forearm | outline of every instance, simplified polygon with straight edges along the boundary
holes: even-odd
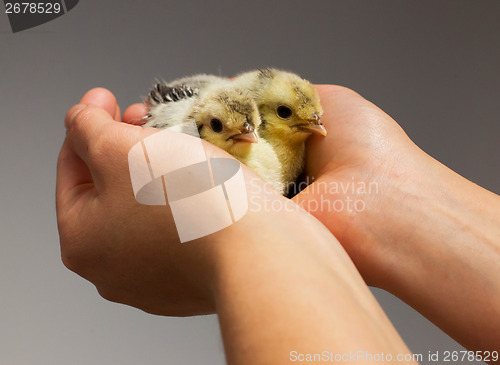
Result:
[[[265,242],[230,242],[231,249],[224,252],[216,291],[216,305],[229,364],[287,364],[303,354],[320,354],[324,356],[348,356],[362,351],[371,354],[391,353],[394,357],[410,353],[377,303],[340,245],[327,230],[315,221],[305,219],[300,222],[290,221],[285,230],[276,227]]]
[[[391,202],[385,208],[385,219],[375,224],[385,228],[373,234],[374,240],[381,247],[385,247],[388,254],[377,258],[379,270],[384,270],[383,281],[379,284],[414,307],[466,347],[472,350],[500,350],[500,198],[463,178],[439,163],[429,158],[426,163],[430,165],[420,171],[432,172],[425,176],[419,176],[398,186],[391,195]],[[374,220],[380,219],[373,215]]]

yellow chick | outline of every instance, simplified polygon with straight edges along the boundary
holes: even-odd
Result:
[[[239,74],[233,82],[239,87],[243,87],[249,90],[256,102],[259,110],[262,122],[259,128],[259,136],[269,142],[276,152],[283,167],[283,177],[285,185],[293,184],[303,170],[305,157],[305,141],[313,132],[326,137],[326,130],[322,124],[321,119],[323,112],[318,93],[310,82],[293,73],[271,68],[267,68]]]
[[[247,90],[237,87],[228,79],[210,75],[195,75],[166,84],[158,83],[149,94],[147,100],[149,111],[148,120],[144,127],[166,128],[180,123],[195,120],[200,137],[226,151],[258,173],[263,179],[267,181],[278,191],[283,194],[285,190],[283,181],[281,164],[273,148],[264,140],[258,141],[257,130],[261,122],[257,106]]]

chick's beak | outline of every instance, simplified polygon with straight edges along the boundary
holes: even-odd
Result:
[[[299,125],[298,128],[307,132],[318,134],[325,136],[327,135],[327,132],[322,123],[321,119],[318,114],[314,113],[312,117],[312,119],[308,120],[308,123]]]
[[[259,142],[258,141],[258,138],[256,133],[255,132],[251,132],[249,133],[242,133],[234,135],[230,137],[229,138],[234,140],[238,142],[255,143]]]
[[[248,122],[244,124],[242,130],[241,128],[241,133],[236,134],[228,138],[240,142],[252,143],[256,143],[258,142],[258,138],[256,133],[254,130],[253,126],[251,125]]]

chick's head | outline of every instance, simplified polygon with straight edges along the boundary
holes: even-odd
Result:
[[[255,91],[257,105],[261,114],[263,123],[262,127],[264,135],[269,134],[276,138],[283,138],[289,140],[303,141],[312,133],[326,135],[326,131],[322,124],[321,119],[323,112],[320,102],[319,96],[313,85],[308,81],[292,73],[274,69],[264,69],[259,71],[259,89]]]
[[[256,103],[251,97],[248,91],[240,88],[232,87],[224,87],[209,91],[201,97],[200,102],[194,107],[192,117],[196,121],[201,138],[202,138],[237,157],[246,153],[250,150],[252,144],[258,142],[256,131],[259,126],[261,121]]]

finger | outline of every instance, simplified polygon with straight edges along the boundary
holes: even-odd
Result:
[[[87,164],[91,171],[96,165],[97,151],[106,143],[105,138],[110,139],[107,134],[112,127],[121,125],[114,122],[110,114],[102,108],[92,105],[83,105],[79,104],[71,108],[68,113],[65,120],[65,125],[67,129],[67,142],[76,155]]]
[[[108,90],[104,88],[94,88],[87,92],[83,97],[80,102],[80,104],[90,105],[91,104],[99,107],[107,111],[109,115],[117,121],[121,120],[119,119],[120,112],[115,96]]]
[[[147,107],[143,104],[133,104],[127,108],[123,114],[123,122],[128,124],[137,125],[141,125],[145,124],[146,120],[142,119],[147,115]]]
[[[128,175],[128,163],[127,158],[130,148],[142,139],[159,130],[152,128],[143,128],[122,123],[116,123],[106,111],[93,105],[77,105],[70,109],[67,115],[65,123],[67,127],[67,141],[69,146],[80,159],[84,161],[90,171],[98,195],[106,187],[106,182],[112,184],[118,180],[123,180],[123,174]]]
[[[75,201],[77,196],[82,193],[82,188],[86,187],[90,190],[93,186],[93,181],[91,173],[87,166],[75,153],[71,148],[66,139],[60,151],[57,166],[56,189],[56,208],[58,212],[68,211]]]

